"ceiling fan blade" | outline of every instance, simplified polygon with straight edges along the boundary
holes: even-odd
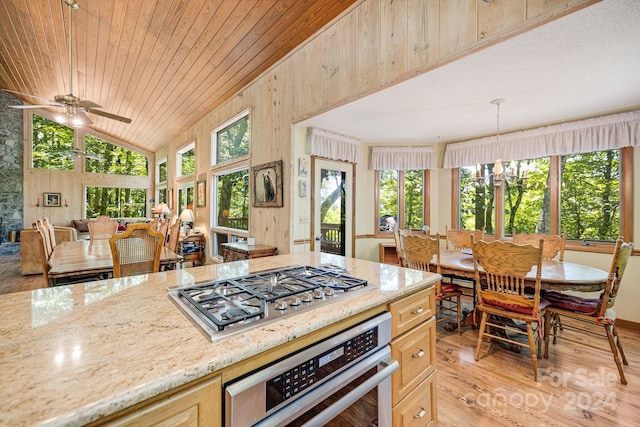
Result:
[[[80,107],[89,109],[94,108],[102,108],[102,106],[95,103],[95,102],[88,100],[83,100],[78,102],[78,106]]]
[[[50,104],[48,105],[12,105],[8,106],[11,108],[20,109],[27,109],[42,108],[57,107],[61,107],[61,105],[57,104]]]
[[[128,124],[132,122],[133,121],[129,118],[124,117],[120,116],[110,113],[99,110],[95,110],[87,107],[86,111],[90,113],[94,114],[108,118],[120,121]]]
[[[0,89],[3,91],[9,93],[21,95],[29,97],[46,101],[50,103],[52,103],[57,104],[54,106],[59,106],[61,105],[54,100],[53,100],[29,94],[16,91],[14,91],[6,89]]]
[[[89,125],[93,124],[93,123],[86,114],[82,111],[76,111],[76,116],[81,120],[83,125]]]

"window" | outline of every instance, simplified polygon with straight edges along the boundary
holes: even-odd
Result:
[[[192,181],[187,182],[178,184],[178,199],[177,203],[178,205],[177,214],[179,215],[184,209],[189,208],[193,209],[194,205],[194,185]]]
[[[217,129],[212,132],[212,151],[213,155],[212,164],[216,165],[238,159],[249,154],[250,131],[248,111],[233,119],[228,123]]]
[[[195,173],[195,142],[192,142],[182,149],[177,152],[177,160],[176,177],[184,176]]]
[[[146,189],[119,188],[101,187],[86,187],[86,217],[93,218],[102,215],[106,215],[112,218],[146,217]]]
[[[165,158],[161,160],[156,164],[156,183],[166,183],[167,179],[167,159]]]
[[[73,170],[74,166],[73,157],[69,154],[74,147],[74,129],[58,123],[54,121],[32,113],[32,164],[34,168],[61,170]]]
[[[564,156],[560,158],[561,187],[560,196],[560,219],[561,229],[567,232],[567,238],[583,240],[608,240],[615,241],[620,234],[620,189],[619,150],[597,152]]]
[[[212,209],[212,242],[211,249],[214,256],[222,257],[222,244],[231,242],[248,237],[249,221],[249,166],[247,160],[250,144],[250,129],[248,112],[244,112],[218,128],[212,131],[212,161],[214,165],[212,169],[211,191]]]
[[[165,203],[167,203],[167,188],[163,186],[164,187],[159,187],[157,190],[157,199],[156,204]]]
[[[618,235],[623,235],[627,241],[632,237],[625,235],[622,194],[626,191],[624,187],[632,184],[631,176],[625,183],[620,179],[622,166],[626,160],[630,166],[632,158],[632,147],[619,150],[613,150],[536,159],[513,162],[511,168],[521,175],[523,168],[526,169],[526,180],[515,179],[507,180],[499,187],[494,187],[491,179],[484,181],[490,185],[476,185],[473,178],[474,168],[459,168],[458,173],[459,196],[458,227],[478,229],[485,225],[487,234],[494,234],[498,237],[511,235],[513,228],[519,233],[542,233],[559,234],[566,231],[568,240],[614,241]],[[493,171],[493,164],[486,164],[481,168],[482,176],[488,177]],[[497,223],[502,229],[502,233],[495,232]]]
[[[134,176],[148,176],[148,158],[143,155],[119,146],[110,143],[102,139],[86,133],[85,140],[86,152],[96,156],[87,156],[85,165],[86,172]]]
[[[423,226],[428,224],[428,218],[426,214],[425,199],[425,189],[428,175],[426,171],[418,170],[397,171],[393,170],[376,170],[378,208],[377,227],[377,233],[389,233],[398,228],[422,229]]]

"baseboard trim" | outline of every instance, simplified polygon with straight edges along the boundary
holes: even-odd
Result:
[[[622,328],[632,330],[638,332],[640,332],[640,323],[621,319],[616,319],[616,326],[618,326]]]

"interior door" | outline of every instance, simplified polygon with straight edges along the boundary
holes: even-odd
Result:
[[[314,251],[337,254],[349,257],[353,257],[353,165],[349,163],[325,160],[314,158],[313,168],[313,217]]]

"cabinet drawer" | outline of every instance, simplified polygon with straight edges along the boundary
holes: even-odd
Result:
[[[397,301],[392,302],[388,304],[388,308],[392,316],[392,337],[396,337],[433,316],[435,312],[435,290],[433,287],[428,289],[420,291],[414,294]]]
[[[393,420],[392,423],[394,427],[419,427],[430,426],[434,425],[437,419],[436,386],[435,378],[437,377],[435,371],[417,387],[404,399],[397,405],[393,409],[392,416]]]
[[[391,343],[392,358],[400,363],[400,369],[392,375],[392,387],[393,405],[397,403],[410,393],[418,384],[432,373],[435,368],[436,346],[435,327],[436,323],[435,318],[431,319],[418,326],[406,333],[394,339]]]

